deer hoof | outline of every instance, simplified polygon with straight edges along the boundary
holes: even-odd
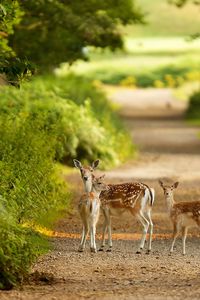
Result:
[[[148,255],[152,252],[151,251],[149,248],[146,252],[147,256]]]
[[[96,248],[92,248],[90,249],[92,253],[96,253],[97,252]]]
[[[85,250],[82,248],[78,248],[78,252],[83,252]]]
[[[112,252],[112,247],[110,247],[105,251],[108,252]]]
[[[104,247],[101,247],[101,249],[100,247],[98,251],[104,251]]]

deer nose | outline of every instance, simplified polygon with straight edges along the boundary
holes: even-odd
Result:
[[[88,178],[89,177],[85,176],[83,177],[86,182],[88,179]]]

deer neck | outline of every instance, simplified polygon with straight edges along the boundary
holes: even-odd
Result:
[[[91,192],[93,187],[92,186],[92,179],[88,179],[87,181],[84,181],[85,190],[87,193]]]
[[[98,198],[100,195],[101,191],[97,191],[94,186],[92,186],[92,190],[91,190]]]
[[[169,213],[170,213],[173,207],[175,202],[174,199],[173,195],[169,196],[166,196],[167,209]]]

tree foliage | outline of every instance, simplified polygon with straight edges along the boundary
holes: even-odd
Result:
[[[2,0],[0,4],[0,58],[7,58],[12,55],[14,54],[11,47],[8,44],[8,37],[9,35],[14,33],[14,26],[17,25],[20,21],[22,16],[22,12],[19,6],[19,5],[18,1],[6,0]]]
[[[4,0],[0,6],[2,15],[1,24],[5,29],[1,30],[2,41],[4,45],[4,56],[9,52],[15,53],[18,58],[23,59],[27,59],[31,62],[37,64],[41,69],[52,68],[63,62],[67,62],[71,63],[78,59],[87,59],[86,51],[84,51],[87,46],[92,46],[104,48],[108,47],[112,49],[121,48],[123,44],[119,26],[121,24],[137,23],[142,22],[143,16],[139,8],[137,8],[134,1],[130,0],[109,0],[105,1],[93,0],[88,0],[84,1],[78,0],[24,0],[8,1]]]
[[[9,36],[14,34],[14,27],[19,24],[23,16],[23,11],[22,11],[18,1],[8,0],[2,0],[0,6],[0,73],[6,74],[7,80],[13,85],[18,85],[19,81],[31,73],[33,69],[27,59],[21,59],[15,56],[15,52],[9,44]]]

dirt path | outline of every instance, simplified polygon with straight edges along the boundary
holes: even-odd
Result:
[[[149,255],[144,254],[140,255],[135,255],[141,230],[139,225],[130,215],[125,215],[123,220],[113,219],[113,232],[114,242],[112,253],[102,252],[91,254],[88,247],[86,252],[81,254],[77,252],[81,227],[80,221],[75,207],[73,212],[68,218],[59,222],[57,230],[60,235],[68,233],[67,237],[53,238],[54,250],[38,262],[33,269],[38,271],[53,274],[53,278],[44,278],[46,283],[33,283],[24,287],[24,289],[7,292],[0,292],[0,299],[55,299],[144,299],[200,299],[200,273],[199,264],[200,243],[198,231],[193,231],[193,236],[189,236],[187,242],[187,254],[184,258],[180,253],[182,241],[178,240],[176,251],[172,256],[167,255],[170,243],[171,225],[167,216],[162,194],[157,182],[158,178],[178,179],[181,183],[176,192],[176,200],[191,200],[200,198],[200,142],[197,138],[199,129],[184,123],[183,116],[185,105],[175,100],[169,90],[118,90],[111,98],[121,105],[121,113],[130,131],[134,141],[140,149],[140,154],[137,160],[130,161],[124,165],[106,173],[108,182],[142,181],[154,187],[156,191],[156,199],[153,213],[154,231],[153,252]],[[79,183],[76,196],[83,190],[77,173],[70,178],[73,184]],[[97,231],[101,232],[102,222],[101,218]]]

